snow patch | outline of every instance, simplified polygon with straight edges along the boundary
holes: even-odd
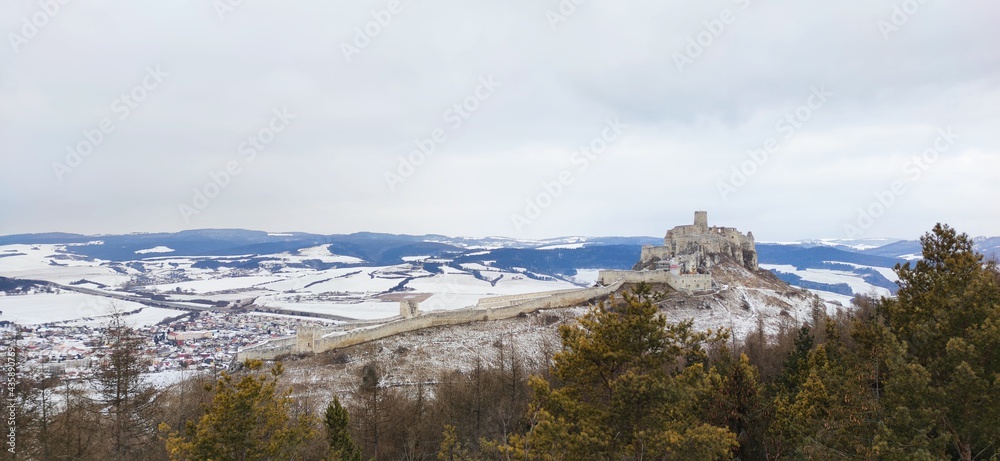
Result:
[[[89,246],[104,245],[104,241],[98,240],[93,240],[95,241],[91,241],[84,243],[73,243],[65,244],[65,246],[70,247],[85,246]]]
[[[851,272],[837,270],[819,269],[808,268],[803,270],[799,270],[794,266],[790,265],[768,264],[760,264],[760,268],[768,270],[772,270],[783,273],[787,273],[796,275],[807,281],[836,285],[842,283],[849,285],[853,293],[858,294],[869,294],[873,293],[877,296],[890,297],[891,293],[888,289],[875,286],[864,281],[863,277]]]
[[[569,278],[574,282],[578,283],[583,285],[592,286],[596,283],[599,278],[599,273],[601,269],[577,269],[577,274]]]
[[[586,243],[573,243],[569,244],[558,244],[542,246],[535,249],[539,250],[543,250],[566,249],[579,249],[584,247]]]
[[[163,253],[170,253],[175,251],[174,249],[164,246],[158,246],[151,248],[142,250],[138,250],[133,253],[137,254]]]

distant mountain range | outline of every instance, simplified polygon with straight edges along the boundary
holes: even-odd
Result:
[[[358,258],[371,265],[382,266],[404,263],[405,259],[419,256],[446,259],[459,263],[485,263],[502,268],[523,268],[535,273],[571,278],[581,269],[629,269],[638,261],[642,245],[662,244],[662,239],[654,237],[566,237],[540,240],[518,239],[503,237],[472,238],[437,235],[402,235],[363,232],[343,235],[323,235],[297,232],[275,233],[236,229],[205,229],[163,233],[90,236],[64,233],[27,234],[0,236],[0,245],[64,244],[69,252],[83,257],[118,262],[177,256],[226,258],[205,263],[253,269],[268,259],[267,255],[294,253],[303,248],[327,245],[331,253]],[[895,285],[890,268],[920,258],[920,242],[915,240],[869,239],[865,240],[808,240],[784,243],[757,243],[759,262],[788,282],[802,287],[846,296],[877,286],[894,293]],[[1000,237],[980,237],[975,239],[976,250],[990,257],[1000,255]],[[343,267],[349,263],[332,263]]]

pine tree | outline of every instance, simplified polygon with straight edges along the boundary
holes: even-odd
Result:
[[[762,443],[767,423],[766,418],[764,391],[760,383],[757,368],[751,364],[747,355],[742,354],[737,358],[732,357],[728,350],[724,349],[720,352],[721,357],[717,366],[721,380],[716,384],[716,398],[711,399],[709,407],[709,420],[718,425],[729,429],[737,438],[739,445],[734,451],[734,457],[741,460],[762,459],[764,455]]]
[[[184,434],[171,433],[167,440],[167,449],[172,460],[258,461],[269,460],[292,460],[299,459],[298,449],[316,434],[313,418],[303,415],[294,418],[291,413],[292,400],[288,391],[279,394],[276,381],[283,371],[280,363],[275,364],[268,374],[255,373],[263,366],[261,361],[249,361],[244,365],[250,372],[235,383],[232,375],[224,373],[214,386],[214,395],[211,403],[197,423],[189,424]],[[169,432],[171,428],[161,425],[161,431]]]
[[[1000,455],[1000,397],[1000,277],[995,263],[983,261],[983,256],[974,251],[972,239],[945,225],[939,224],[921,239],[923,258],[914,265],[908,264],[896,267],[900,287],[897,299],[887,299],[879,306],[889,332],[903,347],[903,356],[895,363],[894,372],[902,378],[898,388],[887,387],[886,392],[896,399],[894,411],[898,408],[922,408],[921,412],[906,412],[902,427],[891,430],[885,438],[895,443],[927,445],[933,451],[939,437],[946,441],[948,455],[965,461]]]
[[[451,425],[445,425],[445,429],[443,433],[443,439],[437,457],[438,461],[464,461],[469,459],[469,454],[462,446],[457,436],[455,427]]]
[[[339,398],[335,397],[333,401],[326,408],[324,421],[327,433],[326,434],[330,450],[329,461],[361,461],[361,455],[350,434],[350,419],[348,411],[341,405]]]
[[[623,302],[612,302],[595,307],[581,318],[578,325],[560,327],[563,348],[554,358],[551,382],[535,377],[530,381],[536,397],[531,406],[532,426],[526,434],[514,436],[499,450],[508,457],[522,459],[727,459],[736,445],[735,436],[725,428],[711,425],[699,418],[702,406],[711,393],[714,370],[706,371],[703,363],[706,357],[702,344],[726,338],[725,336],[694,332],[690,321],[668,326],[646,292],[639,295],[626,294]]]

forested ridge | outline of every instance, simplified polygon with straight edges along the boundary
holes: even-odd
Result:
[[[0,459],[83,460],[714,460],[1000,460],[1000,273],[995,263],[974,252],[970,237],[940,223],[921,239],[924,259],[896,267],[900,288],[895,298],[855,297],[854,307],[829,315],[818,305],[807,324],[790,326],[769,337],[761,327],[746,338],[732,338],[727,331],[696,332],[690,322],[668,323],[655,303],[660,295],[641,285],[590,310],[578,322],[560,327],[561,347],[537,366],[509,338],[501,339],[465,373],[446,373],[432,386],[387,387],[378,364],[365,365],[355,388],[334,390],[341,397],[325,403],[294,393],[282,379],[284,365],[247,362],[240,371],[195,379],[166,391],[155,391],[137,380],[143,360],[128,326],[113,323],[109,329],[110,360],[102,365],[96,396],[71,382],[25,378],[18,386],[17,453],[3,452]]]

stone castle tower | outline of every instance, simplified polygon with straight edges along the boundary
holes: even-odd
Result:
[[[694,226],[702,228],[708,228],[707,211],[695,211]]]
[[[296,351],[301,352],[314,352],[317,339],[319,339],[322,335],[321,329],[313,325],[300,324],[297,329],[296,334]]]
[[[696,211],[694,215],[694,224],[678,226],[666,232],[663,246],[649,246],[643,247],[640,260],[635,269],[647,269],[668,268],[681,274],[708,273],[708,269],[725,258],[730,258],[750,270],[758,270],[757,254],[753,235],[749,232],[745,235],[730,227],[708,227],[707,211]]]

